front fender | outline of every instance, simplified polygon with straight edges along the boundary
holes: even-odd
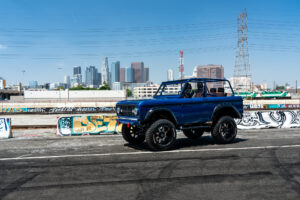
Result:
[[[176,117],[172,111],[170,109],[166,108],[158,107],[154,107],[156,108],[152,108],[147,112],[143,121],[145,122],[149,122],[152,118],[155,115],[159,115],[163,114],[169,116],[167,117],[171,117],[171,122],[172,120],[175,124],[176,126],[178,123],[178,121]]]

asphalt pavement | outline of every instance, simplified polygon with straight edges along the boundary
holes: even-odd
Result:
[[[300,129],[267,129],[263,130],[255,130],[239,131],[238,137],[234,143],[226,145],[216,145],[208,133],[198,140],[193,141],[184,137],[182,133],[178,133],[178,139],[174,150],[165,152],[151,152],[145,144],[138,146],[131,146],[125,143],[120,135],[80,136],[61,137],[55,136],[55,130],[46,130],[47,134],[43,135],[37,130],[31,130],[31,134],[37,137],[20,137],[0,140],[0,199],[150,199],[262,199],[300,199]]]

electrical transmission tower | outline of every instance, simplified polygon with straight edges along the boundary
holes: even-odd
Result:
[[[184,52],[183,51],[179,51],[180,55],[179,60],[179,77],[180,75],[179,79],[184,79],[184,58],[183,54]]]
[[[248,32],[247,21],[248,18],[246,8],[243,13],[241,13],[238,17],[238,38],[236,55],[234,71],[234,78],[233,85],[235,90],[239,90],[250,91],[252,86],[251,74],[249,61],[248,42],[247,36]]]

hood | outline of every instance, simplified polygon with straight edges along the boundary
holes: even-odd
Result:
[[[131,105],[137,105],[141,102],[148,100],[150,99],[143,99],[145,100],[142,99],[140,100],[126,100],[120,101],[116,104],[120,105],[124,104]]]
[[[178,100],[179,96],[180,95],[171,95],[169,96],[155,96],[154,98],[150,99],[131,100],[126,100],[120,101],[116,104],[119,105],[138,105],[142,104],[145,105],[154,104],[152,103],[156,104],[161,102],[161,100],[168,99],[173,99],[177,98]]]

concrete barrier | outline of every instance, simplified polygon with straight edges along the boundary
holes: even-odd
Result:
[[[57,135],[61,136],[82,135],[98,135],[102,133],[107,133],[109,132],[114,133],[121,132],[121,125],[118,125],[116,120],[117,116],[102,115],[100,116],[81,116],[63,117],[59,118],[57,124]]]
[[[115,111],[115,107],[54,107],[56,108],[48,107],[35,107],[33,108],[0,108],[0,113],[4,115],[5,114],[67,114],[86,113],[114,113]]]
[[[281,110],[277,111],[273,110],[273,111],[245,111],[242,119],[238,119],[236,120],[237,126],[239,129],[252,129],[273,128],[299,128],[300,126],[300,110]]]
[[[117,125],[117,116],[113,115],[108,116],[106,115],[99,116],[82,116],[62,117],[58,119],[57,126],[57,135],[63,136],[80,135],[95,135],[103,133],[112,132],[121,132],[121,125]],[[300,110],[274,110],[272,111],[245,111],[242,119],[236,119],[238,129],[252,129],[275,128],[300,128]]]
[[[11,119],[9,118],[0,118],[0,138],[10,138],[12,137],[11,124]]]

